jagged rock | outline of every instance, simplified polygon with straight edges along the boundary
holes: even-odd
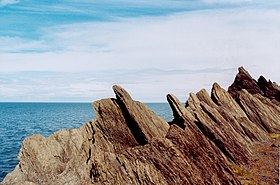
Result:
[[[243,136],[233,127],[231,123],[230,123],[221,115],[217,109],[217,106],[213,107],[208,106],[205,102],[200,101],[198,97],[194,94],[191,94],[189,100],[188,98],[187,105],[191,108],[189,109],[195,117],[196,121],[194,122],[205,136],[215,144],[223,153],[228,159],[230,161],[234,163],[241,163],[245,164],[248,159],[249,159],[251,155],[251,149],[247,146],[247,142]],[[208,97],[207,99],[209,102],[210,100]],[[206,97],[205,93],[203,97]],[[201,95],[201,91],[199,94]]]
[[[275,83],[268,81],[262,76],[258,79],[258,82],[252,78],[248,72],[242,67],[240,67],[239,72],[236,77],[233,84],[228,88],[229,93],[233,96],[243,110],[251,121],[264,131],[270,133],[274,132],[277,133],[280,131],[279,126],[279,117],[280,113],[279,108],[280,103],[279,101],[280,95],[279,86]]]
[[[210,97],[205,89],[200,90],[197,94],[196,92],[196,96],[200,101],[204,102],[211,107],[216,108],[218,107],[216,103],[210,98],[212,97]]]
[[[278,89],[276,90],[280,91],[280,86],[275,82],[272,83],[273,88]]]
[[[13,172],[7,175],[2,184],[12,185],[13,184],[26,184],[30,183],[37,184],[78,184],[82,182],[85,184],[89,182],[87,178],[88,174],[82,172],[89,170],[86,161],[88,157],[88,153],[90,146],[93,134],[92,128],[90,123],[88,123],[79,129],[65,130],[58,131],[46,139],[40,135],[34,135],[27,138],[24,141],[18,157],[19,163],[16,167]]]
[[[128,93],[120,87],[114,85],[114,90],[118,99],[105,99],[92,103],[96,113],[96,120],[88,123],[79,129],[63,130],[56,133],[47,138],[40,135],[34,135],[24,140],[22,148],[19,155],[19,164],[12,173],[5,178],[2,184],[28,183],[43,184],[137,184],[145,182],[149,178],[157,184],[164,178],[155,168],[153,164],[137,162],[140,154],[134,154],[135,161],[124,156],[128,149],[144,144],[143,139],[148,143],[152,142],[153,137],[165,137],[169,127],[167,123],[157,116],[143,104],[132,100]]]
[[[196,119],[191,115],[189,111],[187,111],[177,98],[173,95],[172,94],[168,94],[167,97],[167,101],[168,101],[171,108],[172,109],[174,118],[171,124],[174,123],[176,124],[183,129],[185,129],[187,123],[191,123],[195,121]],[[186,121],[187,120],[189,121]]]
[[[142,103],[135,101],[133,101],[129,94],[122,88],[119,86],[114,85],[113,89],[119,102],[119,104],[128,124],[128,126],[132,132],[136,137],[135,137],[139,144],[143,145],[148,143],[153,137],[164,137],[166,134],[169,128],[168,124],[161,118],[160,118],[154,114],[151,110],[147,108],[147,106]]]
[[[206,133],[201,130],[198,125],[199,120],[195,119],[188,111],[179,101],[174,95],[169,94],[167,97],[169,103],[173,111],[174,118],[173,123],[169,131],[167,136],[171,141],[177,145],[181,146],[180,149],[185,155],[186,160],[187,159],[189,164],[192,164],[192,173],[202,177],[204,177],[204,181],[198,182],[195,181],[189,184],[208,184],[210,176],[212,176],[211,182],[214,184],[240,184],[236,180],[231,170],[228,165],[228,158],[224,155],[220,149],[213,140],[209,140]],[[180,120],[179,126],[175,126],[178,124],[178,120]],[[182,125],[184,125],[184,130],[182,129]],[[196,168],[199,170],[196,172]]]
[[[258,85],[256,80],[254,80],[251,76],[243,67],[239,67],[238,69],[239,73],[237,74],[233,83],[228,89],[228,91],[236,100],[238,97],[238,92],[243,89],[246,89],[249,93],[254,94],[258,94],[256,93],[262,94],[264,94],[263,93]]]
[[[19,164],[12,173],[5,178],[2,184],[65,184],[207,184],[211,182],[219,184],[239,184],[233,173],[228,165],[226,160],[218,148],[202,134],[196,126],[190,127],[190,125],[184,130],[173,124],[169,130],[169,125],[157,116],[145,106],[139,102],[133,101],[125,90],[117,86],[113,86],[116,93],[117,99],[105,99],[92,103],[96,113],[96,120],[88,123],[79,129],[63,130],[56,133],[47,138],[40,135],[34,135],[24,140],[19,156]],[[181,113],[186,117],[182,120],[188,124],[192,124],[186,120],[195,118],[187,118],[188,113]],[[145,137],[147,142],[146,144],[139,142],[139,137]],[[173,105],[179,107],[178,110],[184,110],[177,100]],[[135,130],[131,129],[134,125],[137,129]]]
[[[210,97],[204,88],[196,94],[191,93],[185,107],[180,102],[174,95],[168,94],[167,99],[173,112],[174,118],[169,124],[155,114],[145,105],[132,99],[130,95],[120,86],[112,86],[117,97],[97,101],[92,104],[96,114],[96,119],[89,122],[78,129],[61,130],[46,138],[40,135],[34,135],[25,139],[19,154],[19,163],[13,171],[5,177],[1,185],[16,185],[91,184],[161,184],[165,185],[174,184],[241,184],[231,165],[248,166],[248,161],[252,160],[253,147],[255,143],[268,141],[268,133],[280,133],[280,108],[278,103],[279,87],[276,83],[268,82],[262,77],[256,82],[242,66],[228,92],[214,82]]]
[[[250,120],[259,126],[260,128],[269,133],[279,133],[280,129],[279,124],[280,116],[279,112],[275,111],[264,104],[262,103],[263,102],[249,93],[244,89],[240,92],[239,98],[238,100],[241,106],[248,116]]]
[[[228,92],[235,98],[233,99],[238,99],[239,93],[242,89],[248,90],[247,91],[251,94],[259,94],[268,98],[274,103],[278,105],[279,107],[280,103],[280,89],[277,83],[275,81],[273,84],[270,80],[268,81],[262,76],[259,77],[258,81],[257,81],[251,77],[249,73],[242,67],[241,67],[237,69],[239,70],[239,72],[236,76],[236,77],[232,85],[228,88]]]
[[[225,108],[226,110],[226,111],[231,113],[236,116],[242,117],[246,117],[246,114],[232,97],[230,94],[223,89],[216,83],[214,83],[211,92],[211,98],[218,106],[222,106],[224,110]]]
[[[247,115],[239,105],[232,97],[228,92],[223,89],[216,83],[214,83],[212,88],[211,95],[211,99],[218,105],[217,109],[220,113],[229,123],[240,135],[249,142],[249,140],[254,141],[262,141],[266,139],[266,133],[258,127],[255,123],[251,122]]]
[[[280,91],[279,87],[276,83],[272,83],[270,80],[268,81],[262,76],[260,76],[257,83],[258,83],[258,85],[263,92],[265,94],[263,95],[267,97],[271,100],[275,100],[279,102],[277,103],[280,103]]]
[[[280,108],[279,104],[275,103],[276,102],[265,97],[258,94],[254,95],[253,96],[261,101],[264,105],[265,106],[273,112],[276,112],[274,113],[280,115]]]
[[[96,119],[94,123],[95,126],[101,131],[104,136],[106,136],[107,141],[113,144],[114,146],[115,151],[118,152],[129,147],[133,147],[139,145],[136,138],[135,137],[132,133],[128,126],[127,126],[125,118],[121,109],[116,99],[110,98],[112,99],[105,99],[98,101],[94,102],[92,105],[96,113]]]

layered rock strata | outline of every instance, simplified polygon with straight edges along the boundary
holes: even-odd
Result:
[[[7,175],[1,185],[11,184],[20,185],[74,184],[217,184],[241,184],[240,180],[234,172],[233,165],[247,165],[253,155],[252,146],[256,143],[269,140],[268,133],[280,133],[279,86],[261,77],[257,83],[244,68],[239,68],[239,72],[228,92],[215,83],[209,96],[204,88],[196,94],[191,93],[184,107],[173,94],[167,94],[167,99],[173,112],[174,118],[171,122],[167,123],[150,110],[147,106],[140,102],[133,100],[125,90],[119,86],[112,86],[117,97],[97,101],[92,104],[96,114],[96,119],[89,122],[78,129],[61,130],[46,138],[40,135],[34,135],[25,139],[18,156],[19,162],[14,171]]]
[[[271,82],[269,79],[268,81],[262,76],[259,77],[258,81],[252,78],[250,74],[243,67],[239,67],[238,70],[239,71],[235,78],[235,79],[232,85],[228,88],[228,92],[236,99],[238,99],[241,90],[244,89],[248,92],[253,95],[258,94],[262,96],[266,97],[271,100],[274,104],[280,105],[279,103],[280,101],[280,89],[279,85],[275,82]]]

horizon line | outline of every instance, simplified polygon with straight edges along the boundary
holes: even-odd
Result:
[[[90,102],[74,102],[68,101],[70,102],[66,101],[0,101],[0,105],[2,103],[92,103],[96,101]],[[164,103],[168,104],[168,102],[141,102],[146,104],[149,103]],[[136,100],[135,100],[133,101],[138,101]]]

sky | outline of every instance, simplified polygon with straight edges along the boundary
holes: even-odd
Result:
[[[39,0],[0,0],[0,102],[92,102],[103,98],[114,97],[111,85],[118,84],[125,88],[134,99],[146,102],[166,102],[166,94],[171,93],[175,95],[183,102],[187,99],[190,92],[197,92],[204,87],[209,93],[213,83],[217,82],[226,89],[233,81],[239,66],[244,66],[255,79],[262,75],[280,84],[280,0],[140,0],[136,1],[124,0]]]

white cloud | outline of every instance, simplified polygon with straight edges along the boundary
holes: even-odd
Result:
[[[96,73],[72,72],[48,73],[50,72],[26,72],[4,73],[0,74],[0,97],[2,101],[75,101],[93,101],[114,96],[113,92],[111,88],[113,84],[120,84],[128,90],[135,99],[147,102],[164,102],[166,93],[175,93],[184,101],[187,97],[187,91],[197,91],[202,87],[206,86],[210,86],[212,82],[206,81],[201,78],[196,78],[198,75],[202,77],[206,75],[212,78],[218,78],[226,76],[231,72],[236,71],[233,69],[216,69],[194,70],[166,70],[164,71],[155,69],[143,70],[121,71],[114,72],[112,71],[105,71]],[[179,86],[177,84],[185,84],[187,78],[189,87]],[[201,85],[201,87],[197,87],[197,83]]]
[[[90,98],[90,94],[105,98],[112,94],[110,87],[115,83],[123,85],[130,91],[133,96],[142,101],[164,101],[166,93],[173,93],[177,95],[184,101],[189,91],[197,91],[202,88],[210,89],[211,84],[216,81],[226,88],[233,80],[236,70],[225,70],[234,69],[242,65],[256,78],[261,74],[279,83],[280,34],[280,12],[272,9],[255,9],[251,10],[241,9],[224,11],[204,11],[154,18],[125,19],[119,22],[105,23],[88,23],[59,26],[45,29],[45,36],[38,41],[28,43],[16,42],[12,45],[5,41],[6,45],[1,45],[2,49],[0,65],[0,72],[35,71],[79,72],[91,74],[94,79],[86,78],[76,81],[69,75],[67,81],[73,83],[66,88],[68,93]],[[159,74],[148,73],[142,75],[136,71],[154,68],[161,70],[175,70],[174,73]],[[34,53],[7,53],[8,50],[15,52],[19,48],[32,49],[41,51],[47,48],[50,52]],[[55,86],[59,86],[59,81],[54,79],[46,84],[56,82],[53,91],[64,92],[56,89]],[[100,78],[95,78],[97,71],[108,71]],[[204,69],[221,69],[217,71],[208,72],[199,70]],[[176,70],[185,70],[185,73],[176,73]],[[137,75],[129,75],[133,72]]]
[[[54,48],[49,48],[44,41],[38,40],[31,40],[25,39],[18,37],[10,37],[0,36],[0,53],[24,52],[37,51],[43,51],[51,49],[53,49]]]
[[[0,0],[0,7],[3,6],[5,6],[11,4],[15,4],[19,3],[19,0]]]

